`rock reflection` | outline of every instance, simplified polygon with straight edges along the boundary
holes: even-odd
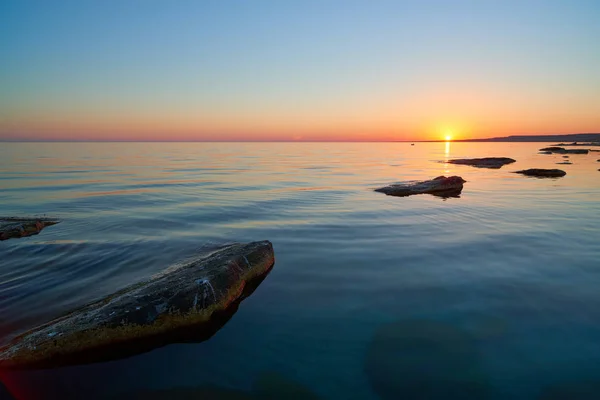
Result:
[[[486,398],[489,393],[489,388],[486,376],[481,367],[480,357],[475,341],[470,335],[455,327],[444,323],[421,320],[407,320],[386,324],[377,330],[367,351],[364,368],[373,390],[383,399],[393,399],[406,398],[415,399]]]

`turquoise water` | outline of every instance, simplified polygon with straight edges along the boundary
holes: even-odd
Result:
[[[595,398],[600,396],[600,171],[599,154],[571,155],[572,165],[557,165],[562,155],[537,155],[537,143],[256,143],[2,143],[0,147],[0,215],[46,214],[64,219],[35,237],[0,242],[0,343],[64,312],[146,278],[187,257],[228,242],[269,239],[275,245],[276,265],[268,277],[221,330],[207,342],[170,345],[138,356],[107,363],[33,372],[0,372],[0,377],[17,398],[111,398],[115,396],[154,398],[290,398],[290,392],[327,399],[466,398],[506,399]],[[461,175],[467,182],[460,198],[444,199],[428,195],[399,198],[372,192],[373,188],[400,181],[432,178],[441,175]],[[518,161],[497,171],[436,162],[448,157],[508,156]],[[557,179],[534,179],[509,172],[532,167],[564,169],[568,176]]]

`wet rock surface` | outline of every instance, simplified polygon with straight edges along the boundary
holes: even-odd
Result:
[[[475,167],[482,168],[498,169],[505,165],[510,164],[516,162],[514,159],[505,157],[489,157],[485,158],[459,159],[448,160],[447,163],[462,165],[467,165]]]
[[[515,171],[515,173],[522,174],[527,176],[540,177],[562,177],[566,175],[565,171],[558,169],[526,169],[528,170]]]
[[[30,218],[8,217],[0,217],[0,241],[16,238],[28,237],[29,236],[36,235],[41,232],[44,228],[61,222],[57,219],[51,218]]]
[[[419,194],[430,194],[442,197],[454,197],[459,196],[463,188],[463,184],[466,182],[462,177],[456,176],[446,177],[442,175],[431,180],[410,182],[402,184],[395,184],[380,188],[374,190],[377,192],[385,193],[386,195],[402,197]]]
[[[243,299],[250,295],[266,276],[274,264],[273,245],[268,241],[243,244],[231,244],[212,253],[171,268],[145,282],[133,285],[101,300],[88,305],[47,323],[21,335],[0,349],[0,368],[12,369],[27,368],[49,368],[117,359],[147,351],[172,343],[187,342],[198,342],[208,339],[230,319]]]

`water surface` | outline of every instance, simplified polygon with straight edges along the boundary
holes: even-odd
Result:
[[[138,356],[113,362],[32,373],[3,373],[6,386],[19,389],[30,384],[61,396],[111,397],[118,393],[186,388],[201,393],[231,391],[241,396],[266,385],[271,391],[304,390],[326,399],[375,399],[410,398],[427,392],[424,386],[437,386],[442,393],[470,393],[478,398],[568,398],[575,391],[600,392],[600,226],[600,153],[570,156],[573,165],[557,165],[562,155],[537,155],[538,143],[292,143],[3,143],[0,147],[0,215],[46,214],[64,219],[35,237],[0,242],[0,341],[4,343],[22,331],[160,271],[199,252],[233,241],[272,240],[276,254],[275,269],[225,326],[208,342],[170,345]],[[373,192],[373,188],[401,181],[432,178],[441,175],[461,175],[467,182],[460,198],[444,199],[428,195],[399,198]],[[495,170],[436,162],[449,157],[508,156],[518,162]],[[567,176],[557,179],[534,179],[510,172],[531,167],[565,169]]]

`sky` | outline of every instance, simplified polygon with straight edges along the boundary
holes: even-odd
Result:
[[[600,132],[600,0],[438,0],[403,1],[307,0],[193,0],[91,0],[1,0],[0,5],[0,140],[333,140],[421,140],[478,138],[509,135]]]

